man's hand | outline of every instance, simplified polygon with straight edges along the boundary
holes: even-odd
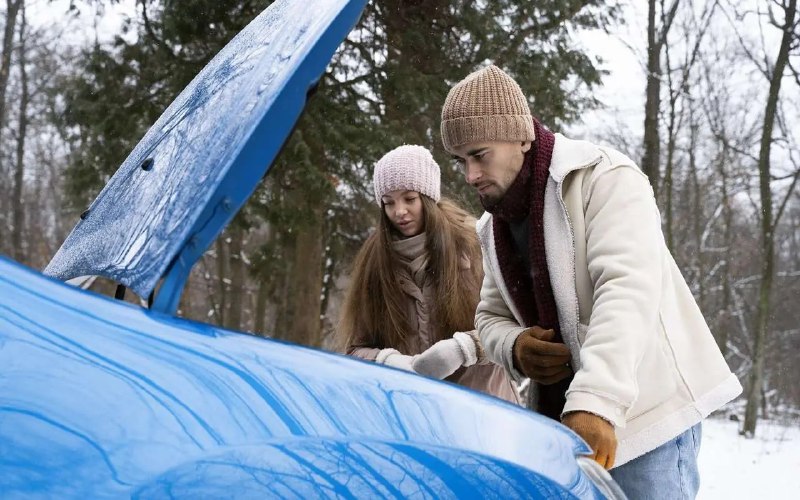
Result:
[[[513,348],[513,363],[515,368],[529,378],[543,385],[550,385],[569,377],[572,373],[572,369],[567,365],[571,358],[569,348],[564,344],[551,341],[555,334],[554,330],[545,330],[535,325],[521,333],[515,341]]]
[[[562,418],[562,423],[573,430],[587,442],[594,452],[593,459],[606,469],[610,469],[614,464],[617,445],[617,441],[613,425],[604,419],[600,417],[590,413],[582,411],[577,411],[566,414]]]

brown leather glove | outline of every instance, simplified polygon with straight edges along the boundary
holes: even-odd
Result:
[[[550,385],[569,377],[572,373],[572,369],[567,365],[571,358],[569,348],[562,343],[551,342],[555,334],[554,330],[546,330],[538,326],[534,326],[522,332],[515,341],[513,348],[513,363],[515,368],[529,378],[543,385]]]
[[[593,459],[606,469],[610,469],[614,464],[617,445],[617,441],[613,425],[601,417],[584,411],[577,411],[566,414],[562,418],[562,423],[574,431],[579,435],[587,442],[594,452]]]

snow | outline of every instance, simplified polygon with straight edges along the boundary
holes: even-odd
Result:
[[[698,500],[734,499],[800,499],[800,421],[790,425],[763,420],[759,421],[755,438],[747,439],[737,434],[740,423],[720,418],[711,418],[704,421],[699,461],[701,483]],[[615,28],[612,37],[598,30],[580,34],[584,47],[605,60],[604,66],[610,73],[604,78],[605,84],[595,91],[595,95],[604,105],[598,109],[586,112],[580,121],[567,129],[573,136],[603,141],[604,137],[596,137],[597,132],[616,127],[627,133],[640,137],[644,108],[644,51],[646,12],[634,2],[629,2],[624,24]],[[95,17],[89,9],[79,21],[86,26],[86,30],[70,30],[64,35],[81,40],[98,36],[104,41],[119,32],[123,16],[134,14],[136,2],[132,0],[124,0],[109,5]],[[35,26],[54,25],[66,17],[69,0],[37,0],[28,7],[29,22]],[[216,313],[212,309],[208,311],[209,318]],[[342,185],[337,190],[348,189]]]
[[[760,500],[789,499],[800,499],[800,421],[790,425],[761,420],[757,424],[755,439],[746,439],[738,434],[739,422],[713,418],[703,421],[702,440],[699,457],[699,464],[701,483],[698,500],[733,499],[745,499],[756,498]]]

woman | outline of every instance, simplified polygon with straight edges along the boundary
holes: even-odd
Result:
[[[378,230],[368,238],[356,258],[338,332],[342,349],[350,355],[457,383],[519,404],[518,395],[502,368],[487,361],[474,326],[474,316],[483,276],[480,250],[475,230],[475,219],[454,203],[440,197],[440,169],[428,150],[422,146],[405,145],[392,150],[376,163],[373,181],[376,201],[382,210]]]

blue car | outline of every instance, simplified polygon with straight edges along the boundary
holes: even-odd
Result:
[[[588,446],[565,426],[510,404],[451,384],[338,355],[227,330],[175,317],[177,305],[192,266],[246,201],[277,155],[336,48],[356,22],[367,0],[318,0],[312,10],[305,1],[280,0],[272,4],[212,60],[154,124],[86,212],[42,274],[0,257],[0,498],[220,497],[253,498],[625,498],[608,474],[590,458]],[[118,283],[118,296],[128,288],[148,300],[145,308],[68,285],[63,281],[80,276],[102,276]]]

